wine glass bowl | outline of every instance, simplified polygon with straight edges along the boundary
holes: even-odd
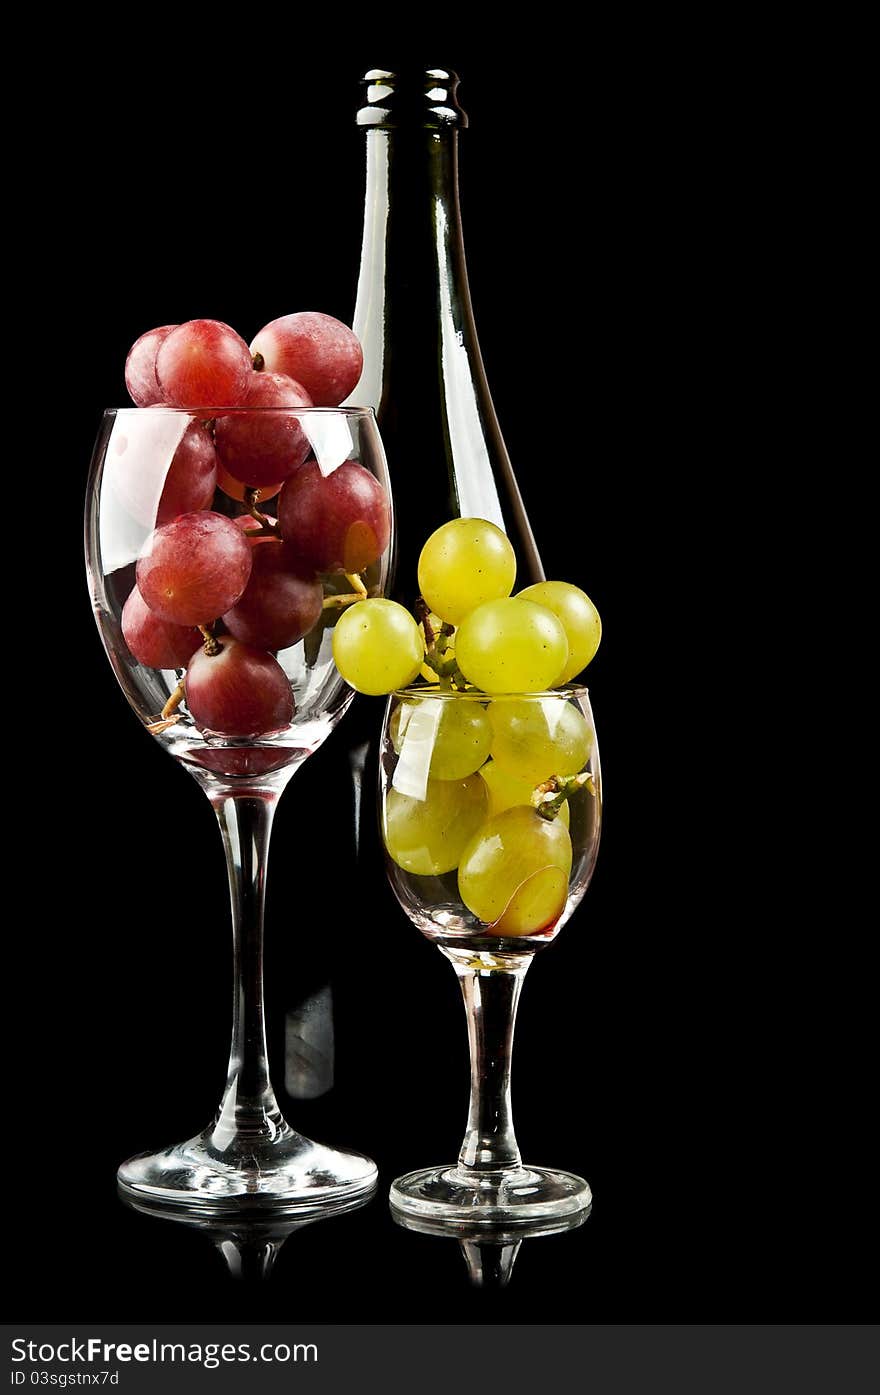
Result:
[[[277,801],[295,771],[344,715],[353,695],[332,660],[333,625],[347,605],[384,593],[391,565],[393,517],[384,452],[372,409],[247,407],[194,410],[150,406],[106,412],[95,448],[86,501],[86,563],[97,628],[119,683],[142,726],[200,783],[215,810],[223,837],[231,889],[235,977],[232,1038],[226,1088],[214,1121],[186,1142],[130,1159],[118,1169],[119,1186],[135,1197],[202,1216],[276,1211],[295,1216],[367,1196],[376,1186],[376,1164],[361,1154],[314,1143],[291,1129],[278,1106],[269,1078],[263,1000],[263,914],[267,850]]]
[[[457,1163],[419,1169],[395,1180],[390,1193],[391,1208],[404,1216],[455,1226],[526,1226],[577,1214],[592,1204],[586,1180],[569,1172],[523,1165],[513,1130],[510,1094],[510,1064],[515,1016],[522,982],[535,953],[552,942],[581,901],[594,869],[601,827],[601,777],[594,721],[586,687],[573,684],[546,693],[496,694],[438,686],[415,687],[392,694],[387,705],[380,768],[380,811],[389,880],[401,905],[415,925],[443,951],[459,978],[467,1011],[471,1057],[471,1096],[467,1129]]]
[[[230,734],[199,722],[184,702],[163,716],[178,687],[185,664],[150,665],[134,655],[125,638],[126,603],[136,599],[138,570],[157,532],[181,514],[211,512],[243,529],[252,523],[243,486],[226,474],[210,447],[210,432],[193,411],[153,407],[110,410],[104,416],[95,450],[87,494],[86,557],[95,616],[108,657],[134,713],[170,753],[194,771],[231,779],[267,775],[299,763],[320,745],[346,711],[354,695],[337,671],[332,654],[332,628],[341,611],[330,598],[351,593],[350,579],[337,571],[295,578],[281,577],[290,590],[298,580],[313,586],[305,598],[294,592],[292,601],[305,609],[303,636],[269,650],[285,676],[294,705],[291,719],[259,734]],[[373,411],[359,408],[285,410],[250,407],[246,409],[211,409],[214,433],[224,422],[256,418],[295,425],[311,455],[302,467],[328,471],[327,478],[341,465],[352,460],[381,487],[391,508],[387,467]],[[254,520],[247,540],[253,557],[249,584],[272,570],[270,555],[286,545]],[[391,549],[387,542],[360,572],[369,595],[383,596],[389,578]],[[280,489],[261,487],[256,504],[276,528]],[[194,482],[180,484],[181,463],[197,476]],[[261,637],[251,629],[238,631],[247,640]],[[198,452],[208,455],[207,469]],[[180,652],[159,657],[181,658]]]
[[[553,941],[578,905],[590,880],[598,851],[601,816],[601,780],[594,722],[586,687],[573,684],[547,693],[492,695],[473,690],[414,687],[392,696],[387,707],[380,774],[383,835],[389,879],[402,907],[425,936],[445,949],[492,957],[529,955]],[[554,820],[543,819],[530,800],[540,784],[559,774],[580,778]],[[480,847],[468,854],[468,844],[490,824],[493,836],[511,845],[498,851],[497,870],[479,867]],[[480,871],[486,879],[494,875],[498,886],[480,886]]]

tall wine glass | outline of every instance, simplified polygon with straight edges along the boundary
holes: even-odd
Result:
[[[511,1119],[510,1069],[515,1015],[523,980],[536,952],[552,942],[581,900],[590,879],[597,854],[601,819],[601,779],[593,718],[586,687],[569,685],[556,691],[516,696],[418,686],[392,694],[386,710],[380,776],[381,819],[390,881],[400,903],[414,924],[440,948],[457,973],[467,1013],[471,1063],[471,1092],[467,1128],[457,1162],[422,1168],[395,1179],[390,1192],[391,1207],[405,1216],[461,1226],[525,1225],[578,1213],[592,1204],[589,1184],[572,1173],[522,1163]]]
[[[363,1196],[375,1186],[376,1164],[359,1154],[317,1144],[294,1132],[281,1113],[269,1079],[263,1000],[263,914],[268,846],[277,801],[294,773],[340,721],[353,696],[332,662],[332,625],[345,604],[385,591],[391,552],[391,501],[384,453],[373,413],[368,409],[212,409],[212,416],[168,408],[133,408],[105,412],[93,457],[86,507],[86,562],[96,620],[106,653],[137,719],[202,786],[218,818],[226,854],[231,892],[235,973],[232,1036],[226,1088],[213,1123],[185,1142],[131,1158],[118,1169],[119,1184],[131,1194],[211,1214],[256,1209],[295,1212]],[[285,483],[255,490],[237,478],[251,475],[249,450],[279,461]],[[236,478],[225,472],[224,460],[235,462]]]

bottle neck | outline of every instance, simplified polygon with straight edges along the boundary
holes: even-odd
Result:
[[[372,406],[389,441],[403,415],[422,421],[424,433],[436,433],[445,453],[448,478],[447,514],[486,518],[521,539],[524,566],[521,583],[542,579],[543,573],[495,412],[482,360],[469,291],[458,191],[458,131],[454,125],[432,130],[416,124],[366,129],[366,201],[360,273],[353,327],[364,348],[364,370],[348,404]],[[392,476],[410,463],[389,458]]]
[[[470,300],[458,197],[457,130],[430,130],[416,126],[366,129],[366,198],[360,269],[353,327],[364,348],[365,365],[362,378],[350,400],[382,410],[393,345],[396,354],[406,354],[412,334],[447,337],[457,324],[466,324],[469,351],[479,353]],[[406,339],[392,339],[392,330],[407,331]]]

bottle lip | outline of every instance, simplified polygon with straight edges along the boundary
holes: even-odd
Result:
[[[357,112],[357,122],[360,126],[388,129],[406,126],[430,129],[465,128],[468,124],[467,115],[458,103],[456,93],[459,83],[458,75],[452,69],[436,68],[407,69],[396,71],[386,68],[375,68],[367,71],[362,80],[365,91],[365,102]]]

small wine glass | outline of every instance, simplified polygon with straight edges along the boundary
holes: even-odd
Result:
[[[95,448],[86,501],[86,565],[98,629],[115,674],[140,723],[199,782],[217,815],[224,843],[231,891],[235,974],[232,1037],[226,1088],[213,1123],[186,1142],[131,1158],[118,1171],[119,1186],[133,1195],[206,1215],[256,1210],[297,1213],[366,1195],[376,1186],[377,1166],[362,1154],[319,1145],[295,1132],[282,1115],[269,1079],[263,999],[263,915],[268,847],[276,804],[296,769],[318,748],[343,716],[354,695],[332,662],[333,623],[345,605],[385,591],[391,558],[392,510],[385,455],[372,409],[216,409],[200,412],[157,407],[106,411]],[[234,457],[239,475],[251,473],[241,454],[262,449],[281,462],[285,484],[253,488],[226,473],[222,460]],[[221,453],[221,439],[238,447]]]
[[[394,1180],[390,1192],[391,1209],[407,1217],[467,1227],[528,1225],[585,1211],[592,1203],[588,1182],[572,1173],[523,1164],[512,1126],[510,1072],[515,1015],[523,979],[535,953],[552,942],[581,900],[595,865],[601,825],[601,779],[594,723],[586,687],[571,684],[552,692],[495,695],[473,690],[418,686],[391,694],[386,710],[380,772],[381,817],[389,877],[397,898],[411,920],[448,957],[460,981],[467,1015],[471,1062],[471,1092],[467,1128],[457,1163],[418,1169]]]

